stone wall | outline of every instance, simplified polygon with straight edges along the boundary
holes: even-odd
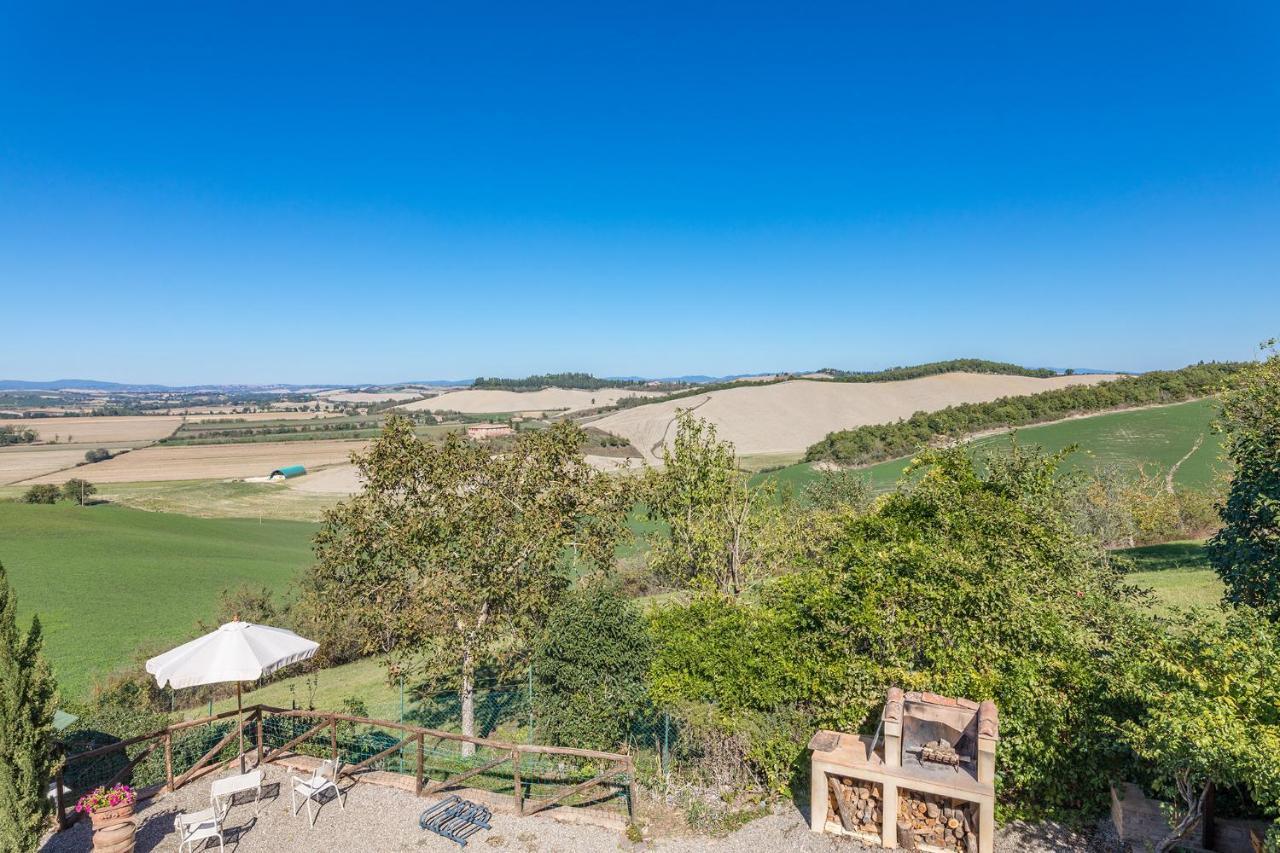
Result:
[[[1140,787],[1130,782],[1111,788],[1111,817],[1117,833],[1121,840],[1129,842],[1135,850],[1150,850],[1172,830],[1159,801],[1147,797]],[[1265,821],[1236,819],[1217,819],[1216,824],[1216,839],[1213,849],[1219,853],[1256,853],[1261,850],[1260,842],[1266,836],[1270,823]]]

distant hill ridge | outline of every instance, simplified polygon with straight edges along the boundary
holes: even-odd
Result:
[[[1017,364],[979,359],[963,358],[867,371],[854,371],[832,368],[809,371],[788,371],[711,376],[703,374],[656,378],[637,376],[598,377],[586,372],[570,372],[538,374],[522,378],[480,377],[473,380],[453,380],[441,379],[388,383],[276,383],[258,384],[236,383],[212,383],[178,386],[150,383],[126,383],[87,379],[26,380],[0,379],[0,391],[57,391],[180,392],[213,391],[297,391],[306,389],[387,388],[406,386],[466,387],[514,390],[535,390],[551,387],[586,390],[638,386],[656,383],[662,386],[697,386],[694,393],[730,386],[742,380],[755,379],[761,382],[777,382],[825,373],[831,378],[817,381],[865,382],[887,382],[951,372],[962,372],[1047,377],[1073,371],[1044,368],[1028,368]],[[1081,370],[1076,373],[1108,373],[1113,371]]]

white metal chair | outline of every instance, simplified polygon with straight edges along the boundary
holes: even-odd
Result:
[[[342,810],[345,810],[345,797],[335,783],[342,764],[339,760],[326,760],[321,763],[308,778],[299,778],[290,773],[291,793],[291,802],[294,816],[298,814],[301,808],[297,802],[297,796],[301,794],[307,808],[310,827],[314,827],[315,816],[312,811],[311,803],[319,794],[331,788]]]
[[[184,850],[193,851],[197,842],[202,842],[212,838],[217,838],[219,842],[219,850],[224,851],[224,841],[222,829],[222,822],[226,812],[215,807],[196,812],[179,814],[176,819],[176,826],[179,836],[179,853]]]

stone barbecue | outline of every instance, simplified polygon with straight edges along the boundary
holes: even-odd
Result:
[[[890,848],[967,853],[992,853],[994,838],[994,766],[999,718],[995,704],[890,688],[876,735],[866,736],[823,730],[812,737],[811,830],[853,836]]]

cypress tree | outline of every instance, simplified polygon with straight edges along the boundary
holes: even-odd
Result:
[[[56,699],[55,683],[49,666],[42,654],[42,636],[38,619],[33,617],[31,629],[23,637],[17,629],[16,601],[2,564],[0,564],[0,851],[22,853],[37,849],[50,805],[47,796],[47,787],[56,767],[53,721]]]

